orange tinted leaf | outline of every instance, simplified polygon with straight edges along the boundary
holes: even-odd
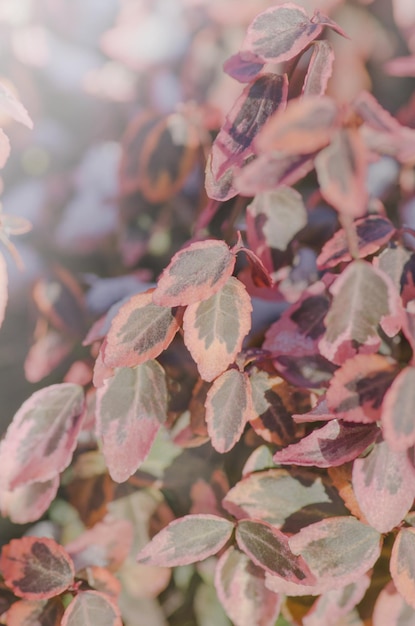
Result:
[[[169,265],[163,272],[153,293],[153,303],[162,306],[171,306],[188,305],[206,299],[221,289],[233,272],[235,261],[235,256],[223,241],[215,240],[206,240],[191,244],[174,255]]]
[[[47,601],[35,601],[22,600],[14,603],[7,613],[7,622],[8,626],[60,626],[64,610],[62,602],[58,599],[52,599]]]
[[[64,591],[72,584],[74,575],[74,567],[71,559],[64,548],[51,539],[29,536],[13,540],[2,548],[0,560],[0,570],[7,584],[17,596],[30,600],[39,599],[47,599],[58,595]]]
[[[184,340],[186,345],[197,364],[200,375],[205,380],[210,382],[225,370],[234,360],[237,354],[241,350],[243,340],[251,328],[251,314],[252,309],[251,300],[243,284],[236,278],[230,277],[223,287],[213,295],[203,301],[189,305],[186,309],[183,320]]]
[[[116,605],[109,597],[102,593],[94,591],[85,591],[78,594],[71,602],[66,610],[62,619],[61,626],[99,626],[122,626],[122,622],[119,609]]]

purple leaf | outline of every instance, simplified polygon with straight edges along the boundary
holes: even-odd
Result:
[[[249,83],[258,77],[264,66],[264,63],[254,55],[244,52],[238,52],[226,60],[223,66],[224,71],[233,78],[242,83]]]

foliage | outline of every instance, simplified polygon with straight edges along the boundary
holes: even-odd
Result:
[[[240,626],[372,624],[398,626],[415,622],[415,391],[415,219],[415,107],[412,99],[393,115],[369,87],[368,59],[355,24],[365,18],[376,41],[383,41],[382,3],[313,2],[182,1],[169,16],[164,3],[125,2],[119,11],[108,11],[100,45],[108,59],[81,84],[84,96],[119,107],[119,118],[100,145],[79,147],[89,152],[66,180],[63,171],[44,172],[43,202],[57,212],[33,212],[34,231],[52,231],[49,241],[26,238],[21,252],[8,238],[31,230],[28,216],[1,213],[0,237],[17,263],[30,275],[30,245],[38,262],[44,242],[47,248],[33,281],[30,298],[38,319],[24,365],[27,381],[37,385],[14,414],[0,444],[0,506],[3,523],[9,517],[13,537],[4,539],[0,559],[0,623],[25,626],[234,624]],[[60,49],[47,27],[28,23],[14,25],[14,60],[44,75],[55,90],[53,49]],[[382,60],[384,73],[413,77],[415,17],[405,2],[394,0],[394,29],[411,54]],[[0,84],[0,113],[32,129],[32,122],[16,91]],[[0,323],[7,325],[7,274],[14,271],[0,254]],[[57,1],[40,3],[39,13],[51,21],[62,11],[60,29],[66,32],[69,7]],[[146,51],[137,42],[151,26],[160,33],[159,48]],[[1,130],[0,153],[7,191],[10,142]],[[173,104],[155,95],[174,79],[179,95]],[[23,41],[36,42],[37,58],[25,58]],[[346,61],[358,72],[351,86],[342,71]],[[169,21],[178,28],[188,45],[181,46]],[[19,295],[10,280],[10,310]],[[9,128],[18,145],[30,140]],[[235,28],[241,37],[238,51],[230,34]],[[107,76],[115,76],[116,90],[108,89]],[[40,112],[33,108],[34,133]]]

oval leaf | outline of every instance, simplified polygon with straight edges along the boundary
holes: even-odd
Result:
[[[235,261],[235,256],[223,241],[211,240],[196,242],[181,250],[174,255],[168,267],[163,271],[153,295],[153,302],[161,306],[172,306],[187,305],[206,299],[221,289],[233,272]]]
[[[53,478],[69,465],[81,425],[84,402],[84,394],[81,386],[73,383],[63,383],[47,387],[36,392],[23,404],[14,417],[1,444],[0,451],[0,464],[3,468],[2,485],[6,490],[34,482],[44,482]]]
[[[187,306],[183,319],[184,339],[186,345],[197,364],[200,375],[205,380],[210,382],[225,370],[234,361],[237,354],[241,349],[243,340],[251,328],[251,318],[250,314],[252,310],[251,300],[243,284],[236,278],[230,277],[223,287],[216,293],[204,301]]]
[[[53,599],[46,601],[32,601],[22,600],[14,603],[7,612],[7,622],[8,626],[61,626],[61,621],[64,611],[62,603],[59,599]]]
[[[215,554],[225,545],[230,538],[234,528],[234,524],[228,520],[214,515],[204,514],[186,515],[172,522],[155,536],[148,545],[141,550],[137,557],[138,562],[145,564],[172,567],[196,562]]]
[[[386,393],[383,404],[381,418],[384,437],[390,448],[395,451],[403,451],[415,444],[415,423],[413,414],[415,403],[415,367],[406,367],[403,371],[399,373]]]
[[[333,589],[355,582],[374,565],[380,554],[381,548],[381,535],[374,529],[350,516],[345,516],[320,521],[303,528],[300,532],[289,539],[289,545],[294,554],[302,556],[318,581],[327,581]]]
[[[9,491],[3,491],[0,496],[1,506],[1,512],[3,516],[8,516],[14,523],[24,524],[38,520],[45,512],[56,496],[59,486],[59,476],[55,476],[54,478],[44,482],[35,482],[28,485],[23,485]]]
[[[167,389],[164,369],[154,360],[139,365],[135,368],[121,368],[116,370],[113,377],[105,379],[104,383],[97,391],[97,435],[102,438],[104,456],[111,476],[116,482],[122,482],[128,479],[145,459],[149,453],[153,442],[162,424],[166,419],[167,403]]]
[[[308,96],[312,95],[321,96],[326,92],[327,85],[332,73],[333,65],[335,56],[332,45],[328,40],[320,40],[315,42],[312,56],[310,60],[303,87],[303,94]]]
[[[396,537],[392,549],[390,563],[390,570],[392,578],[397,590],[408,604],[415,610],[415,569],[414,565],[415,561],[415,528],[402,528]]]
[[[390,581],[379,594],[373,612],[373,626],[383,626],[386,624],[389,626],[415,626],[415,612],[413,608],[405,602],[404,598],[397,591],[393,581]]]
[[[143,293],[134,295],[123,305],[114,318],[108,333],[104,353],[104,363],[110,367],[133,367],[158,356],[171,342],[179,328],[179,323],[169,307],[164,307],[154,304],[152,300],[153,289]]]
[[[247,421],[253,417],[252,396],[249,379],[247,375],[235,369],[230,369],[215,380],[208,392],[205,405],[206,409],[206,420],[208,431],[213,446],[219,453],[224,453],[232,449],[241,436]]]
[[[76,596],[69,605],[65,612],[60,626],[98,626],[122,626],[122,621],[118,607],[112,602],[110,598],[102,593],[94,591],[84,591]]]
[[[58,595],[63,592],[73,583],[74,573],[74,566],[72,560],[62,546],[57,543],[52,539],[30,536],[13,540],[2,548],[0,560],[0,570],[6,583],[17,596],[30,600],[41,599],[47,599]]]

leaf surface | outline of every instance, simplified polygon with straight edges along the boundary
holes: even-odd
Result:
[[[74,576],[74,568],[73,563],[66,550],[52,539],[29,536],[19,539],[13,539],[10,543],[3,546],[0,559],[0,570],[6,583],[17,596],[28,600],[47,599],[58,595],[63,592],[72,584]]]
[[[53,599],[46,601],[35,601],[21,600],[13,604],[7,612],[7,622],[8,626],[61,626],[61,621],[64,611],[62,603],[59,599]]]
[[[156,535],[139,553],[137,557],[138,562],[145,564],[172,567],[196,562],[215,554],[225,545],[230,538],[234,528],[234,524],[228,520],[215,515],[205,514],[196,514],[182,517],[172,522]]]
[[[0,446],[0,463],[5,470],[0,482],[4,488],[11,489],[34,482],[44,482],[53,478],[69,465],[81,425],[84,402],[84,394],[81,386],[73,383],[63,383],[50,386],[35,392],[23,404],[15,415]]]
[[[245,52],[245,53],[238,52],[227,59],[223,65],[224,71],[233,78],[242,83],[248,83],[257,78],[258,75],[264,67],[264,63],[262,61],[258,60],[256,56]]]
[[[397,376],[385,394],[382,410],[381,417],[384,438],[391,450],[398,451],[404,451],[415,444],[415,425],[414,417],[415,395],[415,367],[405,367]]]
[[[307,155],[288,155],[278,152],[262,153],[255,159],[249,162],[240,170],[236,172],[234,181],[235,187],[239,193],[248,196],[254,196],[259,193],[276,189],[281,185],[292,186],[313,170],[314,166],[313,156]]]
[[[30,129],[33,129],[33,123],[27,111],[20,101],[4,83],[0,83],[0,110],[2,114],[5,114],[11,117],[16,121],[21,123]]]
[[[191,304],[206,299],[221,289],[233,272],[235,261],[235,256],[223,241],[215,240],[207,240],[193,243],[176,253],[168,266],[163,272],[153,293],[153,302],[160,306],[171,307]]]
[[[314,42],[313,53],[311,57],[305,78],[303,88],[303,94],[308,96],[313,95],[321,96],[325,94],[328,82],[332,74],[334,59],[334,51],[330,42],[326,40],[319,40]]]
[[[374,565],[380,554],[381,548],[381,535],[374,529],[350,516],[335,517],[317,522],[306,527],[289,539],[289,545],[294,554],[301,555],[318,581],[328,581],[333,589],[355,582]]]
[[[183,320],[184,338],[185,343],[197,365],[200,374],[203,379],[210,382],[225,370],[234,361],[237,354],[241,350],[243,341],[251,326],[251,315],[252,307],[250,297],[241,281],[231,276],[222,288],[213,295],[203,301],[189,305],[186,309]]]
[[[169,307],[160,306],[153,303],[153,289],[146,292],[134,295],[122,306],[112,321],[104,351],[104,362],[111,367],[133,367],[158,356],[170,344],[179,328],[179,323]]]
[[[1,514],[10,518],[14,523],[23,524],[30,522],[34,522],[42,516],[56,496],[59,486],[59,475],[44,482],[36,482],[26,485],[22,485],[9,491],[2,491],[0,496],[1,506]]]
[[[334,626],[356,606],[362,599],[370,584],[370,576],[364,575],[355,582],[349,584],[342,588],[331,590],[323,593],[316,601],[311,608],[303,618],[303,626],[320,626],[324,623],[327,626]]]
[[[415,626],[415,610],[408,604],[407,604],[401,594],[397,590],[392,580],[381,591],[376,601],[373,612],[373,626],[382,626],[386,623],[390,626]]]
[[[137,366],[133,369],[127,368],[116,369],[114,376],[105,380],[102,386],[97,391],[97,434],[102,439],[104,456],[111,476],[116,482],[122,482],[128,479],[145,459],[149,453],[153,442],[162,424],[166,420],[167,402],[167,389],[164,369],[153,359]]]
[[[414,565],[415,561],[415,528],[401,528],[396,537],[392,549],[390,563],[390,571],[393,581],[398,592],[411,607],[415,610],[415,569]]]
[[[118,608],[109,597],[102,593],[95,591],[83,591],[74,598],[67,608],[62,619],[61,626],[98,626],[122,626],[122,622],[120,612]]]
[[[207,394],[205,406],[206,410],[206,419],[208,431],[213,446],[219,453],[224,453],[232,449],[241,436],[247,421],[253,416],[251,387],[247,374],[231,368],[215,380]]]

